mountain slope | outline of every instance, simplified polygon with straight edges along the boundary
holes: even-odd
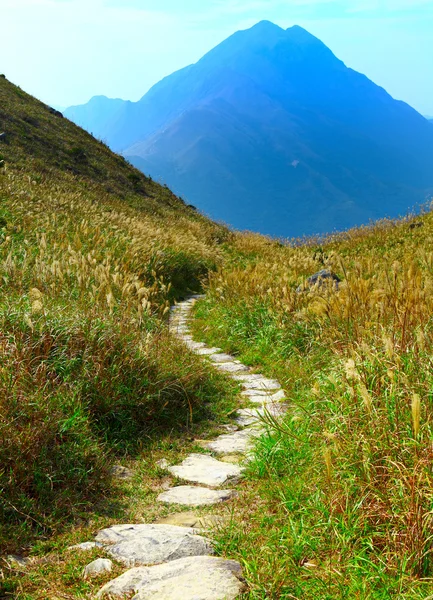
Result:
[[[0,512],[0,557],[10,552],[21,554],[36,537],[46,538],[86,513],[86,519],[96,519],[102,502],[123,505],[109,472],[119,453],[123,460],[137,455],[168,428],[171,441],[175,430],[209,415],[225,396],[222,388],[203,375],[203,367],[169,336],[163,322],[173,299],[200,289],[202,278],[223,260],[222,242],[231,237],[228,231],[198,214],[166,188],[154,182],[60,114],[0,77]],[[0,597],[5,597],[4,577],[0,577]],[[38,598],[55,597],[42,591]],[[6,596],[17,597],[8,586]],[[203,397],[210,404],[203,410]]]
[[[239,228],[248,228],[282,236],[298,235],[344,228],[386,215],[395,216],[424,201],[433,190],[433,132],[423,117],[405,103],[397,101],[362,75],[348,68],[319,40],[298,26],[285,30],[268,22],[261,22],[249,30],[236,33],[203,57],[199,62],[168,77],[155,86],[137,103],[125,103],[105,127],[106,137],[112,147],[123,152],[141,170],[168,183],[202,210]]]
[[[116,114],[124,105],[126,101],[119,99],[111,99],[104,96],[94,96],[89,102],[84,105],[72,106],[67,108],[64,112],[64,116],[83,128],[90,132],[98,139],[104,140],[106,132],[105,130],[107,122],[112,122],[115,118]]]

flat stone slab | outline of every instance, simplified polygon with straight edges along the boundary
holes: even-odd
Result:
[[[215,364],[214,366],[221,371],[228,373],[233,373],[246,372],[250,369],[241,363],[235,362],[227,362],[229,363]]]
[[[249,398],[250,402],[257,403],[264,405],[268,405],[279,404],[284,400],[286,400],[285,392],[282,390],[277,391],[276,393],[272,393],[272,391],[260,390],[245,390],[240,394],[244,397]]]
[[[242,374],[234,375],[233,378],[234,379],[238,381],[244,382],[245,381],[254,381],[263,379],[263,375],[259,374],[247,373],[249,374]]]
[[[242,471],[240,467],[223,463],[210,456],[202,454],[191,454],[179,465],[167,468],[173,475],[187,481],[215,487],[222,485],[230,480],[237,480],[241,477]]]
[[[163,524],[126,524],[118,525],[100,531],[95,538],[96,541],[107,546],[107,552],[114,558],[130,567],[138,565],[151,565],[186,557],[213,554],[212,546],[209,540],[197,534],[196,529]]]
[[[235,490],[214,490],[206,488],[191,486],[178,486],[172,488],[158,496],[158,501],[170,504],[178,504],[188,506],[200,506],[216,504],[230,499],[238,495]]]
[[[228,354],[222,353],[216,353],[209,356],[210,360],[216,363],[223,363],[232,362],[236,360],[235,357],[232,356]]]
[[[241,409],[237,411],[237,416],[235,420],[238,425],[245,427],[252,425],[260,425],[265,417],[269,415],[272,417],[277,418],[285,414],[287,409],[286,405],[280,403],[278,404],[271,404],[256,408],[251,408]]]
[[[234,600],[245,590],[245,585],[242,580],[242,571],[239,563],[221,558],[205,556],[190,558],[186,558],[151,567],[139,567],[131,569],[107,584],[98,592],[97,598],[129,597],[135,593],[132,600]]]
[[[205,344],[201,342],[187,341],[186,342],[184,337],[183,339],[188,347],[190,349],[194,351],[205,347]]]
[[[281,389],[280,383],[276,380],[265,378],[255,380],[249,381],[244,381],[242,385],[243,385],[244,389],[257,390],[277,390]]]
[[[213,441],[206,444],[207,448],[218,454],[246,453],[249,449],[252,443],[252,439],[260,434],[258,431],[251,429],[246,429],[244,430],[229,434],[224,434],[220,436]]]
[[[205,356],[215,354],[221,351],[221,349],[216,347],[211,347],[213,348],[204,347],[206,348],[198,349],[196,353],[199,355],[201,355]]]
[[[189,512],[174,513],[158,520],[157,523],[175,525],[185,527],[190,527],[202,530],[203,529],[210,529],[222,526],[226,521],[225,517],[210,514],[198,515],[197,513],[188,511]]]
[[[103,547],[103,544],[96,542],[92,541],[89,541],[81,543],[68,547],[67,550],[76,550],[84,552],[87,551],[91,550],[97,547]]]

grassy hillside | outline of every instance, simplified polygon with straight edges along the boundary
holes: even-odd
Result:
[[[363,598],[430,598],[433,592],[432,519],[433,494],[432,451],[433,425],[433,317],[433,215],[429,213],[415,220],[379,223],[374,227],[351,231],[321,243],[313,240],[301,246],[285,247],[257,235],[238,235],[232,249],[232,260],[211,277],[207,298],[196,307],[196,333],[210,343],[227,339],[225,350],[239,353],[242,360],[278,378],[286,388],[290,411],[281,426],[271,425],[270,434],[260,442],[255,461],[249,469],[250,490],[235,519],[239,524],[221,539],[227,552],[244,562],[252,598]],[[338,290],[322,287],[299,293],[295,289],[313,273],[327,266],[343,279]]]
[[[227,385],[167,336],[163,323],[172,299],[198,289],[201,278],[221,261],[221,243],[229,237],[228,231],[200,216],[164,187],[150,180],[98,141],[1,77],[0,82],[0,179],[0,556],[7,552],[26,552],[31,541],[49,536],[105,498],[108,504],[112,485],[109,468],[117,458],[136,457],[166,432],[186,431],[199,418],[210,417]]]

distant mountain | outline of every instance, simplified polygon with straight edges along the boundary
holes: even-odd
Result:
[[[102,95],[93,97],[88,103],[84,105],[72,106],[62,111],[66,117],[81,127],[92,133],[96,138],[104,140],[109,136],[118,111],[130,103],[121,99],[111,99]]]
[[[196,64],[187,67],[162,80],[137,103],[103,100],[106,119],[101,118],[103,110],[91,118],[90,106],[95,99],[82,108],[81,125],[108,141],[112,148],[123,153],[145,173],[164,181],[203,211],[236,227],[287,237],[345,228],[384,216],[397,216],[433,194],[433,131],[426,119],[405,103],[397,101],[363,75],[348,68],[319,40],[297,25],[285,30],[265,20],[248,30],[237,32],[207,54]]]

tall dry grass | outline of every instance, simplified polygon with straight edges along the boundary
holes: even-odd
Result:
[[[252,233],[236,237],[234,258],[210,278],[207,300],[198,308],[199,328],[208,341],[227,338],[227,349],[236,350],[252,365],[265,365],[268,372],[278,376],[287,389],[291,407],[285,423],[275,427],[273,437],[259,450],[256,475],[265,478],[262,493],[268,497],[268,511],[287,511],[294,530],[303,527],[302,548],[309,547],[308,559],[318,566],[304,582],[301,562],[293,561],[282,588],[308,597],[319,581],[327,581],[329,597],[343,597],[350,590],[359,598],[362,581],[368,581],[364,597],[381,597],[371,582],[378,578],[388,582],[391,597],[410,580],[427,581],[433,576],[432,534],[433,466],[433,369],[433,269],[433,219],[430,213],[416,219],[382,223],[317,242],[284,246]],[[308,276],[327,267],[343,279],[339,287],[318,286],[300,294],[296,290]],[[297,556],[293,538],[286,551]],[[280,588],[274,597],[285,597]],[[301,490],[293,503],[294,490]]]

